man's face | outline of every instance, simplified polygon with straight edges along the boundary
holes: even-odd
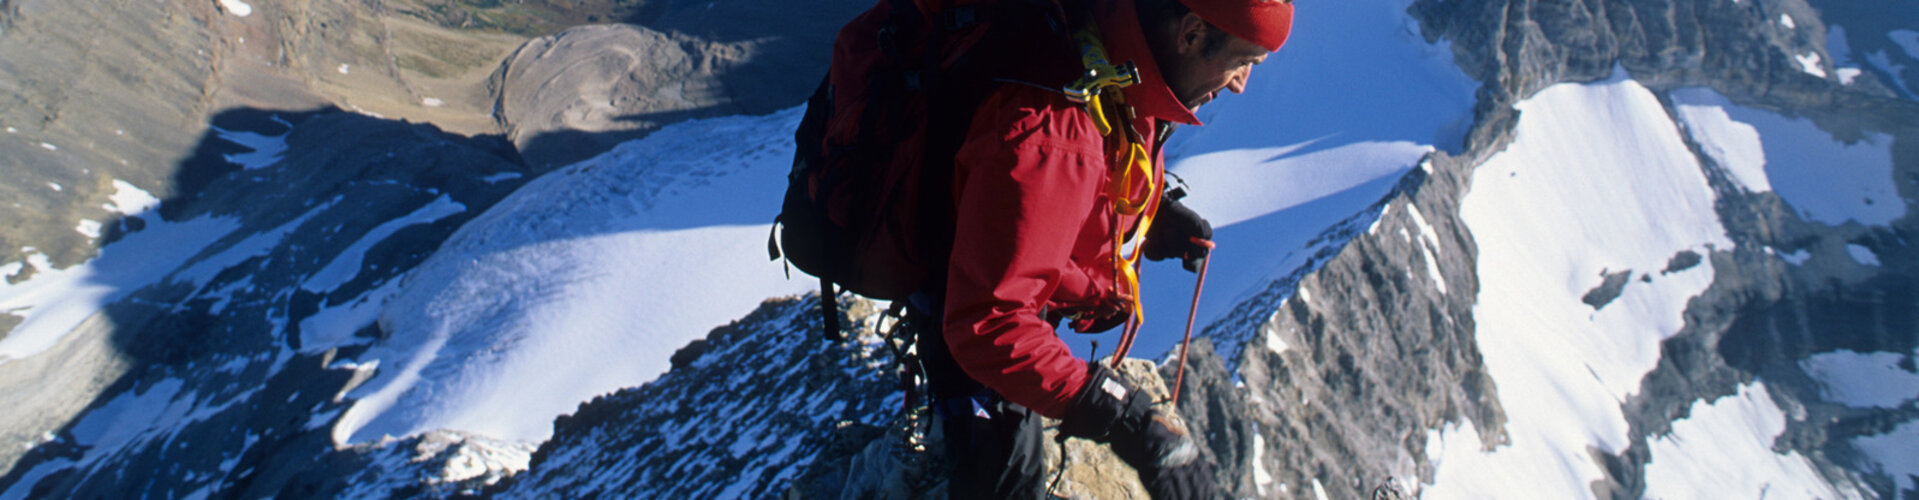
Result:
[[[1173,38],[1157,56],[1164,77],[1177,98],[1190,110],[1196,111],[1199,107],[1215,98],[1222,89],[1239,93],[1244,91],[1252,68],[1266,59],[1268,52],[1259,45],[1208,26],[1195,15],[1190,14],[1170,29]]]

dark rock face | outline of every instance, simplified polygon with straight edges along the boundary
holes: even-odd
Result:
[[[1426,431],[1447,422],[1470,421],[1487,436],[1497,436],[1505,420],[1494,388],[1483,367],[1473,335],[1472,298],[1476,290],[1472,242],[1455,214],[1461,176],[1428,176],[1423,169],[1410,174],[1393,196],[1322,237],[1347,240],[1330,246],[1322,264],[1305,268],[1302,276],[1273,284],[1268,292],[1242,303],[1230,319],[1208,327],[1205,334],[1225,346],[1221,360],[1199,348],[1193,357],[1198,370],[1187,375],[1180,412],[1208,437],[1221,468],[1218,478],[1237,497],[1288,497],[1305,493],[1317,481],[1330,496],[1364,497],[1383,484],[1431,480],[1432,470],[1425,458]],[[1455,172],[1460,159],[1437,157],[1432,162],[1437,173]],[[1426,271],[1426,260],[1433,260],[1443,284]],[[1434,234],[1426,235],[1417,220],[1428,221]]]
[[[598,496],[641,498],[758,498],[779,495],[821,454],[845,433],[870,436],[871,430],[890,422],[900,406],[890,349],[883,346],[871,323],[877,316],[870,306],[844,302],[857,333],[844,342],[821,341],[817,298],[771,299],[745,318],[714,330],[705,340],[706,351],[656,381],[595,399],[556,421],[554,436],[533,455],[531,469],[492,491],[497,496],[511,498],[582,498]]]
[[[212,133],[196,148],[204,162],[188,162],[176,184],[194,187],[190,193],[164,199],[157,211],[135,216],[152,222],[224,219],[231,229],[162,282],[147,287],[106,275],[98,285],[121,288],[127,297],[62,339],[61,344],[32,358],[0,364],[0,393],[25,395],[0,425],[6,470],[0,486],[29,485],[35,496],[88,497],[129,491],[183,495],[196,491],[276,495],[334,445],[325,427],[344,405],[337,397],[355,376],[352,370],[331,366],[334,352],[302,352],[300,324],[322,304],[341,305],[395,279],[423,259],[461,224],[507,194],[526,178],[487,177],[521,172],[504,144],[449,135],[432,126],[394,122],[336,110],[303,113],[236,111],[216,116],[214,124],[285,123],[260,133],[283,136],[288,151],[279,163],[249,170],[219,156],[236,145]],[[359,266],[333,278],[314,279],[328,265],[357,245]],[[441,211],[398,228],[378,229],[431,206]],[[87,452],[95,447],[116,450],[111,457]],[[118,426],[128,430],[103,434],[100,429]],[[127,263],[103,262],[108,270]]]
[[[1470,420],[1495,447],[1502,418],[1496,390],[1480,365],[1471,332],[1476,250],[1455,209],[1474,168],[1512,140],[1513,103],[1551,84],[1602,79],[1617,65],[1654,90],[1707,85],[1740,104],[1808,117],[1841,140],[1855,140],[1867,131],[1894,136],[1894,179],[1909,206],[1919,191],[1914,135],[1919,110],[1878,84],[1844,86],[1803,72],[1791,56],[1823,52],[1822,26],[1790,31],[1771,21],[1787,11],[1807,25],[1816,17],[1803,2],[1449,0],[1416,2],[1411,9],[1429,40],[1450,40],[1459,64],[1484,83],[1467,151],[1457,156],[1435,154],[1428,170],[1389,200],[1379,234],[1357,235],[1323,259],[1317,271],[1276,282],[1268,293],[1247,301],[1231,319],[1206,330],[1222,347],[1227,368],[1246,384],[1238,393],[1204,396],[1258,421],[1266,464],[1277,485],[1318,479],[1339,496],[1359,496],[1383,476],[1431,478],[1418,435],[1444,421]],[[1895,498],[1896,487],[1849,448],[1848,438],[1879,433],[1915,418],[1908,410],[1860,409],[1823,401],[1798,361],[1834,349],[1910,352],[1918,341],[1911,234],[1919,233],[1910,215],[1884,227],[1804,222],[1773,193],[1748,194],[1701,154],[1720,199],[1717,210],[1737,248],[1673,257],[1665,273],[1711,263],[1716,282],[1688,308],[1686,329],[1665,342],[1660,363],[1626,407],[1635,444],[1621,455],[1595,457],[1612,477],[1593,489],[1601,497],[1636,498],[1645,490],[1646,439],[1662,434],[1696,402],[1734,393],[1738,385],[1761,377],[1793,418],[1778,445],[1812,458],[1829,480]],[[1439,233],[1433,243],[1387,236],[1405,207],[1416,207]],[[1863,242],[1884,264],[1865,267],[1844,259],[1851,242]],[[1239,471],[1221,474],[1242,495],[1272,496]],[[1449,293],[1410,270],[1435,257]],[[1211,422],[1236,412],[1204,410],[1196,404],[1182,409],[1194,421]],[[1811,264],[1787,265],[1766,248],[1813,254]],[[1602,308],[1610,292],[1596,289],[1589,298]],[[1216,443],[1213,450],[1228,465],[1231,451]],[[1651,277],[1648,269],[1618,275]]]

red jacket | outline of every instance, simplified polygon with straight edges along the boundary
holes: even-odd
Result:
[[[956,232],[947,281],[944,336],[956,361],[970,377],[1013,401],[1049,417],[1061,418],[1084,382],[1087,367],[1056,334],[1041,312],[1094,306],[1115,297],[1112,246],[1114,204],[1107,193],[1110,164],[1105,155],[1105,141],[1084,109],[1059,93],[1019,84],[1004,84],[983,102],[955,159]],[[1143,37],[1131,0],[1102,2],[1098,15],[1106,49],[1112,61],[1134,61],[1142,82],[1124,90],[1126,100],[1139,113],[1133,124],[1149,144],[1159,144],[1155,133],[1161,120],[1198,124],[1197,119],[1167,89]],[[1154,147],[1154,179],[1163,172],[1163,157]],[[1135,216],[1118,221],[1128,231],[1138,223]]]

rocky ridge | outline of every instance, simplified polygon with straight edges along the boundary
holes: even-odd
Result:
[[[1385,478],[1431,480],[1431,465],[1425,462],[1425,433],[1443,422],[1471,421],[1490,448],[1502,445],[1499,395],[1480,365],[1472,336],[1476,249],[1456,210],[1476,167],[1511,142],[1515,102],[1555,83],[1602,80],[1617,66],[1658,92],[1686,86],[1709,86],[1741,104],[1809,118],[1841,140],[1856,140],[1866,130],[1894,136],[1894,177],[1905,200],[1914,200],[1919,158],[1912,154],[1919,108],[1875,82],[1848,85],[1807,73],[1791,57],[1808,52],[1824,53],[1822,25],[1788,29],[1771,22],[1783,12],[1817,20],[1812,7],[1802,2],[1492,0],[1460,2],[1419,1],[1410,8],[1429,41],[1449,41],[1460,65],[1482,82],[1475,126],[1462,153],[1436,153],[1386,201],[1377,226],[1332,249],[1318,270],[1276,282],[1269,293],[1240,305],[1235,320],[1207,327],[1245,388],[1210,396],[1228,408],[1259,408],[1212,412],[1258,434],[1258,461],[1220,475],[1240,496],[1298,496],[1302,484],[1316,482],[1335,498],[1362,497]],[[1620,456],[1597,456],[1612,478],[1592,491],[1604,498],[1638,498],[1645,489],[1646,441],[1686,414],[1693,402],[1732,394],[1739,383],[1763,376],[1782,405],[1811,413],[1793,420],[1778,447],[1811,456],[1829,481],[1890,498],[1901,495],[1894,483],[1848,449],[1846,438],[1877,433],[1914,418],[1907,409],[1857,409],[1823,401],[1798,362],[1810,354],[1841,348],[1910,353],[1916,341],[1913,251],[1914,218],[1908,215],[1886,227],[1835,226],[1803,220],[1771,193],[1751,194],[1732,185],[1724,172],[1708,172],[1720,197],[1719,214],[1738,246],[1704,255],[1718,271],[1713,286],[1688,309],[1686,329],[1665,343],[1659,368],[1647,375],[1637,396],[1626,404],[1636,444]],[[1842,255],[1847,244],[1867,245],[1886,265],[1875,270],[1844,264],[1789,266],[1767,249]],[[1435,259],[1448,295],[1418,271],[1423,259]],[[1228,440],[1212,449],[1217,457],[1235,454]],[[1181,408],[1189,419],[1206,422],[1195,406]],[[1700,152],[1702,164],[1718,166]]]

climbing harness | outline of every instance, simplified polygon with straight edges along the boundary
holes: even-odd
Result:
[[[1128,353],[1144,317],[1139,290],[1139,267],[1143,249],[1138,243],[1127,253],[1127,232],[1119,230],[1122,217],[1138,216],[1137,228],[1131,233],[1142,236],[1150,229],[1163,186],[1144,138],[1133,126],[1136,111],[1126,103],[1120,90],[1140,82],[1138,68],[1130,61],[1116,64],[1106,55],[1096,25],[1087,25],[1076,31],[1073,37],[1079,46],[1086,75],[1061,90],[1069,100],[1084,105],[1099,133],[1107,139],[1107,156],[1111,162],[1111,175],[1107,193],[1113,204],[1109,223],[1114,229],[1112,240],[1112,260],[1117,296],[1129,305],[1129,316],[1118,347],[1112,357],[1115,363]]]

